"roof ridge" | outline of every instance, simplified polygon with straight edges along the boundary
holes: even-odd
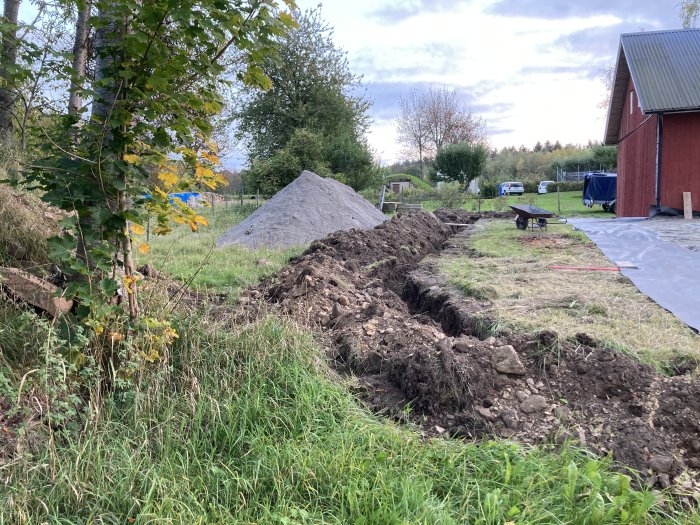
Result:
[[[678,28],[676,29],[657,30],[651,31],[641,31],[637,32],[623,33],[620,35],[621,37],[636,36],[640,36],[658,34],[678,33],[687,32],[700,32],[700,28]]]

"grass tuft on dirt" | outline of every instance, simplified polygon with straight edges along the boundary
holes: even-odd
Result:
[[[579,333],[584,333],[619,351],[632,355],[666,373],[676,373],[679,364],[684,367],[688,362],[700,363],[700,337],[675,317],[642,294],[628,279],[616,272],[572,271],[553,270],[546,267],[559,265],[566,266],[609,267],[613,266],[585,235],[566,226],[551,226],[548,232],[518,231],[511,221],[493,221],[473,234],[467,242],[474,255],[468,258],[443,256],[440,260],[441,271],[447,275],[450,283],[461,289],[467,296],[490,300],[486,313],[501,326],[513,326],[531,332],[551,329],[564,338],[573,338]]]
[[[608,471],[608,465],[574,448],[533,448],[505,442],[489,442],[478,446],[443,439],[423,440],[419,434],[369,416],[317,360],[320,353],[306,333],[273,317],[237,332],[230,327],[215,326],[204,332],[200,319],[179,328],[180,339],[167,361],[140,375],[133,388],[109,395],[100,413],[93,412],[80,431],[51,430],[48,443],[33,447],[25,442],[23,453],[2,464],[3,482],[0,494],[0,522],[21,525],[33,523],[183,523],[191,524],[220,523],[298,524],[317,523],[472,523],[476,524],[531,523],[685,523],[698,522],[655,493],[631,490],[629,477]]]

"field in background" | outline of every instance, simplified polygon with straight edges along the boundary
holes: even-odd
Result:
[[[482,199],[480,203],[476,197],[470,197],[467,203],[460,207],[472,211],[506,211],[510,210],[509,205],[524,204],[531,204],[548,210],[566,217],[613,218],[614,214],[604,212],[600,206],[589,208],[583,205],[581,192],[574,191],[570,192],[561,192],[558,199],[556,193],[540,195],[532,194],[525,194],[521,196],[507,196],[490,199]],[[433,211],[443,206],[439,200],[428,200],[423,202],[424,210]]]
[[[570,271],[546,269],[553,265],[604,267],[613,266],[582,232],[575,232],[568,226],[550,226],[548,232],[518,231],[511,222],[494,221],[476,232],[467,240],[475,255],[470,257],[441,257],[441,269],[457,287],[469,296],[491,302],[484,314],[494,316],[499,325],[514,325],[527,331],[552,330],[566,338],[585,333],[615,349],[637,357],[661,370],[670,371],[688,361],[700,363],[700,337],[671,314],[643,295],[628,279],[616,272]]]

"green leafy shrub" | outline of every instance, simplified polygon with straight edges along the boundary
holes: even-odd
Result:
[[[539,182],[535,181],[525,181],[523,184],[525,193],[536,193],[538,192],[538,188]]]
[[[497,197],[499,196],[498,184],[489,182],[480,184],[480,196],[485,199],[489,199]]]
[[[571,182],[556,182],[549,185],[547,189],[548,193],[556,192],[558,190],[562,192],[573,191],[583,191],[583,181],[573,181]]]

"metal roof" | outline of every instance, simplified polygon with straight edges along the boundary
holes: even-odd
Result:
[[[700,111],[700,29],[686,29],[623,34],[621,36],[614,82],[606,129],[605,144],[617,144],[620,122],[624,105],[628,81],[631,76],[636,90],[641,108],[644,113],[652,113],[686,111]]]

